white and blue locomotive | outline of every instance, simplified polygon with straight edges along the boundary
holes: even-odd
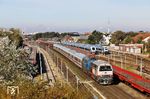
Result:
[[[76,52],[75,50],[71,50],[71,49],[65,47],[65,46],[58,44],[54,44],[53,47],[55,50],[62,54],[74,63],[80,68],[82,69],[89,74],[90,74],[90,76],[94,79],[100,84],[111,84],[113,81],[113,70],[112,65],[105,61],[101,60],[95,60],[94,58],[90,58],[85,55],[81,53]]]
[[[61,42],[61,44],[69,46],[77,47],[83,49],[87,50],[93,53],[104,53],[102,54],[106,53],[104,54],[109,54],[109,49],[108,51],[107,47],[105,47],[99,44],[85,44],[73,42]]]

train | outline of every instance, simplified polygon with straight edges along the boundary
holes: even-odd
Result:
[[[97,79],[98,82],[101,83],[100,80],[101,77],[97,76],[101,73],[104,78],[103,79],[105,78],[105,75],[103,75],[102,73],[102,72],[97,69],[99,68],[100,70],[100,66],[104,63],[105,63],[105,66],[107,62],[103,61],[104,60],[99,60],[91,59],[84,54],[80,53],[78,53],[74,50],[72,50],[66,47],[66,45],[65,47],[63,43],[61,46],[58,42],[58,44],[53,43],[46,43],[46,44],[44,43],[48,41],[44,41],[42,42],[38,42],[40,46],[46,50],[46,48],[50,45],[54,46],[52,47],[48,47],[54,49],[62,54],[77,65],[80,68],[86,72],[88,72],[91,76],[93,79]],[[120,66],[113,65],[113,64],[111,65],[108,63],[111,68],[111,70],[112,71],[107,71],[107,75],[108,74],[111,72],[111,75],[108,75],[111,79],[111,83],[115,83],[115,82],[114,78],[119,78],[119,80],[120,80],[128,85],[129,85],[145,94],[150,95],[150,80],[145,78],[140,75],[136,74],[132,72],[119,67]],[[105,82],[102,82],[102,84],[105,84]],[[60,46],[58,48],[57,44],[58,45]],[[104,74],[105,74],[105,72],[103,72]],[[89,62],[84,62],[87,61]],[[109,76],[114,76],[112,77]],[[113,75],[112,73],[113,71]],[[107,84],[107,81],[106,82]]]
[[[62,54],[74,63],[81,69],[88,74],[95,80],[100,84],[106,85],[111,84],[112,84],[113,80],[113,69],[111,63],[110,65],[107,61],[99,60],[94,59],[96,58],[91,58],[87,56],[84,54],[77,52],[74,50],[72,50],[60,44],[54,44],[53,47],[55,50]]]
[[[122,67],[116,66],[112,64],[113,70],[114,75],[113,73],[113,75],[115,79],[118,78],[119,78],[119,80],[127,84],[132,86],[132,87],[137,89],[144,93],[148,94],[149,96],[150,92],[150,80],[146,80],[148,79],[142,77],[142,76],[139,75],[129,71],[121,68]]]
[[[108,48],[99,44],[85,44],[73,42],[62,42],[60,43],[67,46],[71,46],[76,47],[90,51],[92,53],[99,54],[97,53],[109,54],[109,52]]]

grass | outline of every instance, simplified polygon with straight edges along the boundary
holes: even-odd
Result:
[[[16,96],[15,97],[14,95],[15,99],[91,99],[91,96],[86,94],[86,90],[81,90],[77,91],[71,87],[67,84],[63,84],[63,86],[62,86],[58,83],[56,83],[53,87],[51,86],[48,87],[47,82],[39,83],[41,84],[37,83],[35,83],[28,81],[24,81],[26,82],[22,82],[24,83],[22,84],[17,85],[19,86],[19,94]],[[7,89],[6,91],[7,86],[0,86],[0,99],[12,99],[11,95],[8,95],[7,93]]]

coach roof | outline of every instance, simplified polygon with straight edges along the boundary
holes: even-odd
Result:
[[[74,50],[72,50],[59,44],[54,44],[54,48],[55,47],[59,48],[64,51],[77,58],[81,60],[85,57],[87,56],[81,53],[79,53]]]

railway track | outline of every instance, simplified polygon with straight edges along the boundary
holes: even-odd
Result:
[[[114,54],[116,55],[103,55],[101,54],[97,56],[97,59],[102,59],[106,61],[108,61],[112,64],[117,65],[115,66],[120,66],[120,67],[128,70],[135,73],[143,76],[144,78],[149,79],[150,79],[150,72],[146,71],[144,70],[146,69],[142,69],[142,73],[141,75],[140,68],[139,70],[141,63],[138,63],[139,64],[139,68],[137,65],[135,65],[134,61],[136,60],[132,61],[134,60],[132,58],[131,61],[127,61],[131,58],[129,57],[128,59],[126,55],[126,57],[121,54],[119,55]],[[142,61],[142,66],[144,64]],[[139,61],[141,62],[141,60]],[[148,65],[148,62],[147,63]]]
[[[99,90],[104,89],[102,91],[105,96],[109,98],[107,99],[111,98],[112,99],[127,99],[128,96],[128,99],[134,99],[134,97],[130,96],[129,95],[129,94],[125,92],[116,86],[115,85],[107,86],[98,86],[100,85],[94,84],[97,85],[98,88]],[[110,96],[109,94],[114,94]],[[107,91],[107,93],[104,92]],[[117,95],[116,93],[117,91]]]
[[[144,57],[138,56],[140,55],[135,55],[127,53],[121,52],[111,51],[112,56],[114,59],[114,56],[116,60],[120,60],[121,59],[125,60],[127,65],[130,65],[128,64],[129,62],[131,66],[135,66],[133,67],[138,68],[139,65],[140,67],[141,63],[144,68],[146,73],[149,74],[150,74],[150,64],[149,66],[150,62],[150,59]]]

